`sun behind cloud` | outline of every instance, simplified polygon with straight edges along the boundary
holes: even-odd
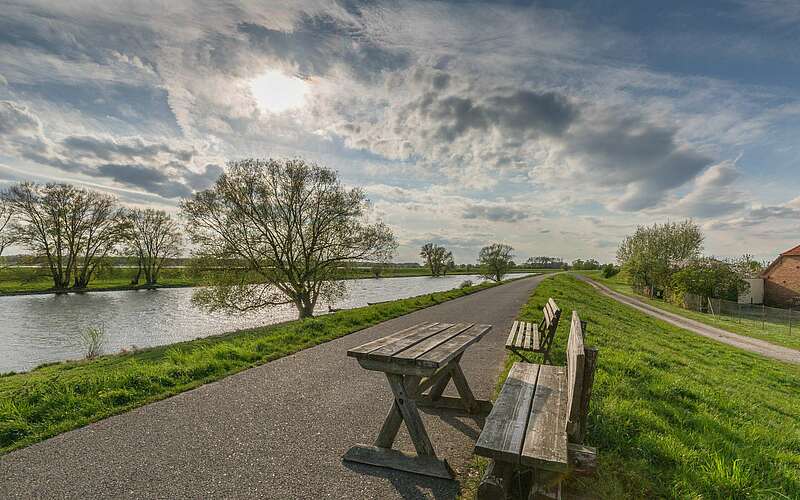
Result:
[[[307,81],[295,76],[288,75],[279,70],[271,69],[256,78],[252,79],[249,83],[250,90],[260,110],[266,113],[280,113],[292,109],[300,108],[305,104],[307,95],[310,91],[310,86]]]

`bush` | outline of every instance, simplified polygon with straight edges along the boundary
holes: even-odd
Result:
[[[473,282],[470,280],[465,280],[460,283],[459,288],[468,288],[473,286]]]
[[[616,275],[620,272],[620,268],[613,264],[609,263],[602,266],[602,274],[604,278],[610,278]]]
[[[99,356],[101,353],[105,338],[105,331],[101,328],[95,327],[91,327],[81,332],[80,339],[81,344],[84,350],[85,359],[93,359]]]

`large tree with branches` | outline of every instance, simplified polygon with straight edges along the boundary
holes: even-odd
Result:
[[[433,277],[445,276],[448,270],[454,268],[454,261],[452,253],[442,246],[432,243],[427,243],[421,247],[420,255],[430,270]]]
[[[81,289],[88,285],[98,265],[122,240],[125,228],[124,213],[112,196],[62,183],[51,183],[44,185],[26,182],[11,186],[5,197],[15,215],[12,226],[12,233],[17,242],[25,246],[46,263],[52,276],[54,289],[65,289],[70,287]]]
[[[513,248],[507,244],[495,243],[481,249],[479,253],[478,262],[481,269],[481,275],[485,278],[500,282],[513,266]]]
[[[245,268],[212,274],[211,286],[195,293],[195,301],[209,309],[243,311],[281,304],[294,304],[301,318],[312,316],[319,299],[333,301],[345,292],[344,282],[340,280],[342,268],[355,261],[387,261],[392,255],[398,244],[386,224],[368,221],[368,202],[362,190],[343,188],[334,171],[300,159],[249,159],[231,162],[212,188],[198,193],[182,203],[182,210],[187,220],[187,232],[198,248],[198,257],[219,262],[238,262]]]
[[[136,258],[138,263],[138,271],[131,284],[138,284],[143,273],[146,285],[153,285],[157,283],[160,272],[167,259],[174,258],[180,256],[183,239],[178,223],[168,214],[164,210],[146,209],[131,209],[127,215],[128,226],[127,231],[128,253]]]
[[[7,194],[5,191],[0,191],[0,258],[2,258],[3,253],[7,247],[14,243],[14,239],[12,236],[11,227],[12,229],[11,221],[13,214],[12,208],[9,202]]]

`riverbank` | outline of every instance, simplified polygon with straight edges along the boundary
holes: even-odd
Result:
[[[566,313],[575,309],[588,324],[586,343],[599,349],[597,369],[590,406],[587,445],[598,448],[599,469],[591,478],[570,478],[565,484],[565,497],[588,498],[798,498],[800,494],[800,474],[797,458],[800,429],[800,368],[727,346],[653,318],[605,296],[573,276],[564,274],[543,280],[517,318],[538,322],[544,302],[552,296]],[[554,365],[563,365],[570,321],[561,321],[552,350]],[[473,498],[486,461],[477,458],[469,480],[462,485],[462,498]],[[515,359],[509,356],[501,384]]]
[[[165,288],[183,288],[203,286],[203,279],[194,275],[185,268],[166,268],[162,270],[158,285],[132,285],[131,281],[135,274],[135,268],[118,268],[110,272],[111,276],[105,276],[92,281],[88,288],[78,289],[71,288],[59,290],[53,289],[49,275],[43,274],[41,269],[28,267],[22,268],[9,267],[0,270],[0,297],[31,295],[83,293],[96,292],[150,290]],[[430,276],[429,272],[423,268],[383,268],[378,277],[370,269],[358,269],[350,270],[340,278],[346,280]],[[558,271],[547,269],[541,270],[519,268],[510,273],[511,275],[526,273],[548,273]],[[447,275],[474,275],[478,270],[471,270],[458,270]]]
[[[122,354],[104,356],[92,361],[71,361],[42,366],[29,372],[0,376],[0,453],[4,453],[103,418],[200,386],[246,369],[328,341],[408,313],[496,286],[497,282],[424,295],[335,313],[303,320],[298,320]]]

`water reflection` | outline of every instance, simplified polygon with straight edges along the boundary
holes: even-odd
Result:
[[[235,330],[279,322],[296,318],[294,306],[280,306],[242,315],[231,316],[221,313],[206,313],[191,305],[192,290],[187,288],[92,293],[63,295],[40,295],[0,297],[0,372],[28,370],[42,363],[82,357],[79,335],[81,331],[92,326],[102,326],[107,333],[103,352],[117,352],[123,349],[168,344]],[[332,306],[336,308],[349,308],[362,306],[368,303],[402,298],[455,288],[465,279],[477,283],[482,280],[473,274],[438,278],[423,277],[403,278],[365,279],[348,281],[350,295]],[[326,311],[329,304],[320,304],[319,313]]]

